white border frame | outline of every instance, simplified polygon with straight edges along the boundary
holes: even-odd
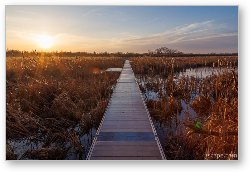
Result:
[[[1,158],[0,165],[1,171],[18,172],[40,171],[42,172],[50,170],[64,172],[72,170],[106,171],[131,171],[133,170],[146,172],[149,171],[163,171],[167,170],[180,171],[212,171],[249,171],[249,159],[250,155],[249,146],[250,145],[249,138],[250,125],[248,123],[250,120],[250,114],[247,106],[250,89],[249,78],[250,71],[249,62],[250,58],[249,53],[249,34],[250,10],[249,1],[245,0],[207,0],[206,2],[199,0],[192,0],[182,2],[174,0],[90,0],[21,0],[0,0],[0,9],[1,21],[0,30],[2,41],[0,45],[0,76],[0,98],[1,130],[1,143],[0,141]],[[239,161],[178,161],[156,161],[152,162],[144,161],[131,161],[127,162],[121,161],[117,162],[113,161],[24,161],[6,162],[5,159],[5,126],[6,109],[5,105],[6,83],[6,75],[5,38],[5,5],[197,5],[239,5],[239,53],[239,132]]]

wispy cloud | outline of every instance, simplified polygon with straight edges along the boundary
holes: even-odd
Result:
[[[232,41],[232,37],[235,37],[234,42],[238,43],[237,42],[238,34],[237,32],[229,32],[226,25],[222,24],[218,24],[211,20],[206,21],[188,24],[181,26],[176,27],[167,31],[146,36],[125,38],[120,40],[120,44],[136,47],[147,46],[151,45],[152,47],[157,46],[172,46],[175,48],[181,48],[185,50],[185,46],[189,41],[194,47],[189,50],[195,49],[195,45],[199,45],[199,48],[203,44],[208,47],[213,47],[210,45],[206,45],[209,43],[211,44],[213,40],[220,41],[224,43],[224,48],[222,44],[220,48],[222,51],[226,51],[227,41]],[[232,47],[228,47],[229,50]]]
[[[177,27],[173,29],[168,30],[168,31],[151,35],[143,37],[139,37],[131,39],[124,39],[124,42],[126,42],[134,44],[149,44],[147,43],[154,44],[168,44],[181,42],[186,41],[191,41],[205,39],[210,39],[215,37],[219,37],[234,36],[238,34],[236,33],[221,33],[221,28],[220,26],[216,26],[213,21],[209,20],[211,21],[206,21],[198,23],[194,23],[182,26]]]

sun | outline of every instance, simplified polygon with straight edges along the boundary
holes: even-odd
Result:
[[[39,35],[36,37],[36,41],[39,47],[43,49],[48,49],[52,47],[54,42],[54,41],[52,37],[47,35]]]

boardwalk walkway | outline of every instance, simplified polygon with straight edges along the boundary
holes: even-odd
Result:
[[[86,159],[95,160],[150,160],[165,159],[165,157],[158,138],[150,117],[148,111],[146,107],[134,75],[133,71],[128,60],[126,60],[120,76],[118,80],[117,84],[105,113],[105,114],[94,139],[88,155]]]

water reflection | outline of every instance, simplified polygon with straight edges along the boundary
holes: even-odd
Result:
[[[60,146],[65,150],[67,150],[65,158],[65,160],[74,160],[85,159],[87,155],[89,150],[92,143],[93,138],[95,137],[96,129],[94,128],[92,128],[88,134],[81,135],[79,125],[77,125],[74,129],[79,137],[79,140],[84,149],[84,153],[82,154],[78,151],[76,150],[72,144],[73,143],[68,142],[62,143],[64,144]],[[21,138],[23,139],[8,140],[8,144],[10,145],[13,150],[14,154],[15,154],[17,155],[17,159],[30,159],[27,155],[26,153],[33,150],[38,150],[44,147],[45,143],[44,142],[29,138]],[[50,146],[51,149],[58,147],[58,145],[52,144]],[[47,140],[45,139],[40,139],[43,140]]]
[[[181,109],[180,112],[176,112],[175,116],[173,116],[163,122],[156,119],[152,119],[161,143],[164,149],[167,142],[169,136],[173,137],[177,136],[186,135],[188,128],[185,124],[186,122],[203,121],[205,120],[196,113],[194,109],[190,106],[194,100],[199,96],[199,92],[195,91],[190,93],[190,99],[186,100],[179,98]],[[168,81],[160,76],[154,76],[156,77],[141,75],[137,75],[137,81],[139,84],[144,95],[145,101],[162,101],[160,100],[169,96],[166,90],[165,86]],[[233,69],[233,68],[200,67],[202,68],[187,69],[182,72],[174,74],[173,82],[178,83],[184,78],[189,78],[193,77],[200,81],[210,76],[219,75],[223,73],[233,71],[237,72],[237,68]],[[165,150],[165,154],[166,152],[169,150]]]
[[[176,73],[176,76],[179,77],[193,77],[201,79],[214,75],[218,75],[223,73],[226,72],[230,72],[232,70],[237,71],[237,68],[233,69],[235,68],[228,68],[222,67],[224,68],[214,67],[215,68],[209,67],[202,67],[198,68],[190,68],[185,70],[185,71],[178,73]]]

